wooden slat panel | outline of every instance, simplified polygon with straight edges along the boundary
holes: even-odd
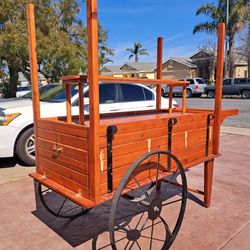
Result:
[[[82,196],[77,194],[76,192],[71,190],[67,188],[63,185],[59,184],[56,182],[48,178],[44,178],[44,176],[38,173],[33,173],[29,174],[34,180],[38,182],[60,194],[79,205],[86,208],[91,208],[97,205],[90,200]]]
[[[64,187],[69,189],[77,193],[81,193],[82,196],[87,197],[88,197],[88,189],[87,187],[73,181],[64,176],[61,175],[47,168],[41,164],[40,166],[40,170],[41,172],[37,174],[39,174],[44,175],[45,173],[47,178],[52,180],[60,185],[64,186]]]
[[[81,173],[87,175],[88,173],[88,165],[87,163],[76,160],[70,157],[66,157],[63,153],[58,154],[58,156],[56,157],[52,155],[54,154],[50,151],[52,150],[47,150],[40,147],[38,147],[38,156],[42,156],[41,157],[49,160],[59,164],[65,167]]]
[[[118,128],[116,135],[138,131],[151,129],[163,127],[167,130],[169,117],[170,118],[175,116],[174,115],[170,116],[167,114],[163,114],[159,115],[151,115],[133,116],[129,117],[126,119],[122,119],[123,123],[120,119],[110,119],[108,124],[103,125],[103,121],[101,124],[102,124],[100,131],[101,136],[105,137],[106,135],[106,131],[107,127],[111,124],[116,125]],[[196,113],[194,114],[189,114],[178,116],[176,116],[177,120],[177,124],[173,127],[180,127],[184,124],[189,123],[190,127],[194,126],[197,122],[205,122],[207,118],[207,114],[201,113],[202,114]],[[139,119],[140,116],[140,121]]]
[[[122,155],[126,155],[138,151],[142,151],[146,152],[149,150],[151,150],[160,146],[166,150],[167,150],[168,136],[160,136],[162,137],[149,138],[150,142],[147,141],[149,140],[143,140],[130,143],[126,144],[123,144],[116,146],[113,147],[113,156],[114,158]],[[189,131],[187,134],[187,142],[185,142],[185,133],[180,133],[173,135],[172,148],[172,150],[175,150],[203,143],[205,143],[206,139],[206,129],[198,129],[200,130]],[[106,153],[106,147],[103,151],[104,156],[103,160],[107,160]],[[148,143],[150,143],[151,148],[148,148]]]
[[[154,138],[157,137],[163,137],[167,135],[168,131],[167,127],[159,127],[161,128],[157,128],[149,130],[142,130],[130,133],[124,134],[120,134],[118,133],[114,135],[113,146],[114,146],[136,142]],[[205,122],[201,122],[194,125],[190,124],[184,127],[184,130],[180,125],[179,128],[182,131],[177,131],[177,129],[176,128],[173,135],[173,139],[174,141],[174,137],[178,137],[179,132],[185,132],[190,130],[195,132],[192,133],[197,133],[194,131],[199,131],[197,130],[199,129],[195,130],[197,128],[205,130],[206,123]],[[106,141],[106,137],[101,137],[100,140],[100,148],[105,148],[107,143]],[[119,131],[119,126],[118,129]]]
[[[64,145],[62,145],[63,147],[63,155],[67,157],[72,158],[79,161],[84,162],[88,162],[88,152],[68,146]],[[53,145],[54,147],[54,142],[45,139],[39,138],[37,143],[39,148],[45,149],[51,151],[52,151]]]
[[[185,141],[183,140],[179,142],[173,141],[172,152],[174,155],[175,153],[178,158],[180,152],[185,152],[185,154],[189,154],[186,152],[190,152],[190,154],[195,153],[197,149],[198,151],[202,150],[205,152],[206,143],[205,140],[205,136],[202,137],[195,137],[189,140],[186,148],[185,145]],[[129,154],[115,155],[115,150],[114,148],[113,155],[113,169],[120,167],[124,165],[131,164],[140,157],[144,154],[148,152],[147,147],[143,147],[145,148],[139,151],[138,149],[130,152]],[[151,148],[151,151],[156,150],[166,150],[168,149],[167,144],[162,144],[158,143],[160,144]],[[107,152],[103,151],[104,155],[103,162],[103,171],[107,171],[107,158],[106,153]]]
[[[39,162],[40,166],[44,167],[54,172],[55,173],[59,174],[70,180],[71,180],[76,183],[78,183],[83,186],[86,187],[88,186],[88,176],[80,173],[71,169],[64,167],[64,166],[51,161],[40,156],[39,157]],[[52,178],[51,178],[52,180],[54,179]]]
[[[68,124],[62,121],[51,120],[43,119],[38,119],[37,125],[38,123],[38,128],[44,129],[56,132],[70,135],[75,136],[86,138],[88,137],[88,128],[89,127],[76,124]]]
[[[174,155],[177,156],[180,161],[183,165],[186,165],[205,157],[205,144],[201,144],[196,146],[192,148],[183,149],[178,151],[173,152]],[[132,162],[129,164],[125,165],[125,164],[118,168],[114,168],[113,171],[113,186],[115,190],[119,184],[119,183],[126,172],[131,166]],[[101,186],[101,193],[103,194],[107,193],[107,173],[106,171],[101,173],[101,181],[102,179]],[[163,165],[167,162],[167,156],[161,156],[161,161]],[[175,163],[172,159],[172,163],[171,167],[174,168],[176,167]],[[157,157],[153,157],[152,156],[151,161],[157,160]],[[211,155],[212,149],[212,144],[209,151]],[[139,157],[142,156],[141,154]]]
[[[38,131],[38,137],[44,139],[59,143],[60,144],[68,145],[69,146],[87,151],[88,149],[88,143],[87,139],[75,136],[73,136],[66,134],[55,132],[39,128]]]

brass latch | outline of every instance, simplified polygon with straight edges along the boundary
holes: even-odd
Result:
[[[63,149],[61,145],[57,142],[56,142],[53,147],[53,149],[52,147],[53,153],[52,154],[53,158],[57,158],[59,154],[63,152]]]

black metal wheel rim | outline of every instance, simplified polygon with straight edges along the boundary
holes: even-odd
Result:
[[[41,202],[48,212],[59,218],[70,219],[72,219],[87,213],[90,209],[87,209],[82,207],[70,200],[62,196],[51,189],[46,187],[40,183],[36,182],[35,181],[36,194],[37,192],[39,198]]]
[[[115,194],[112,203],[109,224],[110,242],[113,249],[169,249],[176,237],[180,229],[184,216],[186,206],[187,192],[187,183],[184,169],[178,159],[167,151],[152,151],[144,155],[135,162],[131,166],[121,181]],[[143,172],[141,164],[153,157],[157,159],[152,170],[155,174],[155,177],[150,184],[142,186],[137,178],[137,174]],[[128,187],[128,183],[133,179],[138,185],[137,189],[123,195],[123,190]],[[170,171],[171,173],[163,179],[159,177],[159,171],[164,166],[165,172]],[[174,211],[176,215],[174,219],[171,218],[171,222],[166,222],[168,215],[167,210]],[[166,164],[162,166],[160,158],[164,156],[172,161],[166,160]],[[175,163],[176,168],[168,170],[168,162]],[[177,183],[176,178],[180,178]]]

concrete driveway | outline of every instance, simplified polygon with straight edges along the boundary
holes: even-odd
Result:
[[[234,135],[232,130],[221,135],[221,150],[222,156],[216,159],[214,178],[212,206],[208,209],[203,207],[201,202],[202,196],[189,194],[185,218],[178,236],[171,249],[204,249],[208,250],[218,249],[233,250],[237,249],[244,250],[250,249],[250,170],[249,166],[250,138],[248,129]],[[72,220],[59,219],[50,214],[39,205],[37,210],[35,199],[32,179],[27,176],[27,172],[33,171],[33,168],[19,167],[15,168],[7,161],[0,170],[1,181],[0,186],[0,209],[1,213],[0,220],[0,249],[69,249],[111,249],[109,245],[108,222],[110,203],[104,204],[91,210],[88,214]],[[188,184],[202,189],[203,177],[203,166],[198,166],[187,172]],[[171,213],[164,216],[171,217]],[[139,249],[135,246],[131,249]],[[0,162],[1,167],[4,162]],[[144,247],[140,249],[149,249]]]

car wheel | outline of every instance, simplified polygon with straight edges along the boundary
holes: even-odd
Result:
[[[241,97],[244,99],[249,99],[250,97],[250,91],[248,90],[243,90],[241,93]]]
[[[187,89],[186,92],[186,97],[188,98],[192,97],[192,93],[191,90]]]
[[[25,164],[29,166],[31,166],[35,165],[35,140],[34,131],[33,127],[32,127],[23,132],[19,138],[17,142],[16,148],[15,152],[19,159]]]
[[[208,91],[207,93],[207,97],[210,98],[214,98],[215,96],[215,92],[213,91]]]

